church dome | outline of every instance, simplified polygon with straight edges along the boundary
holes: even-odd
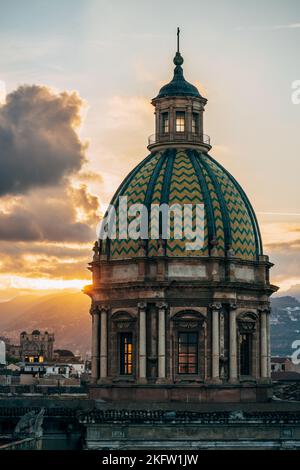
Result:
[[[94,242],[92,259],[88,267],[92,274],[92,283],[84,288],[84,292],[91,297],[92,338],[90,398],[119,403],[136,401],[142,403],[151,396],[157,403],[242,402],[247,398],[252,402],[268,401],[272,395],[270,362],[269,321],[270,313],[269,296],[278,289],[270,283],[269,271],[272,265],[262,251],[262,244],[258,225],[254,211],[243,189],[230,173],[210,155],[212,148],[209,136],[205,134],[204,115],[207,101],[194,86],[185,81],[181,67],[183,59],[180,53],[178,27],[174,77],[151,102],[155,109],[154,133],[148,139],[149,154],[127,175],[117,190],[98,229],[98,239]]]
[[[244,191],[231,174],[209,155],[211,148],[209,136],[204,134],[204,113],[207,99],[201,96],[196,87],[185,80],[182,67],[184,61],[179,49],[179,28],[177,34],[177,51],[173,61],[175,65],[173,80],[161,88],[158,94],[152,101],[155,111],[155,134],[150,136],[148,148],[151,153],[129,173],[114,196],[111,205],[114,209],[115,226],[114,233],[108,231],[108,241],[102,236],[105,225],[110,228],[110,214],[106,214],[100,237],[100,247],[98,241],[95,250],[111,259],[124,259],[161,256],[183,258],[207,257],[232,258],[249,261],[257,261],[262,253],[262,244],[258,225],[254,211]],[[129,236],[127,229],[131,224],[133,217],[129,208],[142,203],[140,217],[141,231],[136,230],[134,236]],[[126,232],[118,228],[119,220],[126,221]],[[127,212],[120,201],[120,197],[126,197]],[[198,235],[191,244],[191,232]],[[185,218],[185,213],[192,209],[189,218]],[[168,215],[161,213],[168,205]],[[156,227],[156,233],[153,237],[152,225]],[[155,206],[160,207],[160,214],[156,212]]]
[[[171,239],[165,240],[164,255],[168,257],[199,257],[212,256],[223,257],[228,256],[251,261],[257,260],[262,251],[261,239],[255,213],[245,193],[233,176],[208,154],[197,149],[179,148],[167,148],[157,152],[153,152],[131,171],[120,186],[113,198],[111,204],[115,207],[117,216],[120,216],[118,206],[120,196],[127,196],[127,205],[144,204],[150,212],[151,204],[204,204],[204,242],[202,248],[198,250],[187,251],[185,238],[175,239],[171,228]],[[110,259],[126,259],[141,256],[140,251],[142,240],[122,239],[118,237],[109,241],[109,249],[104,241],[101,248],[102,252],[109,250]],[[158,240],[151,240],[149,226],[149,240],[144,244],[146,256],[151,257],[157,255]]]

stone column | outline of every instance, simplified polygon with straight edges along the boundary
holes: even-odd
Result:
[[[212,309],[212,380],[215,382],[219,382],[220,378],[220,368],[219,363],[220,357],[220,353],[219,322],[219,313],[222,307],[221,303],[214,303],[216,304],[211,304],[210,308]]]
[[[138,303],[139,315],[139,376],[139,382],[141,383],[146,382],[146,309],[147,303]]]
[[[92,355],[91,359],[92,377],[92,381],[95,382],[98,380],[99,374],[99,311],[97,307],[92,307],[90,311],[90,312],[92,316]]]
[[[237,373],[237,342],[236,319],[236,304],[230,304],[229,323],[229,381],[234,383],[237,379],[238,374]]]
[[[169,108],[169,130],[170,140],[173,140],[176,129],[175,127],[176,121],[175,113],[174,108],[172,105]]]
[[[269,380],[271,377],[271,350],[270,333],[270,310],[267,314],[267,340],[268,348],[267,346],[268,356],[268,375],[267,373]]]
[[[204,108],[202,108],[199,114],[199,132],[200,136],[203,136],[203,120]]]
[[[158,381],[164,382],[166,378],[166,326],[165,328],[166,320],[166,315],[167,303],[157,303],[158,311]]]
[[[185,132],[187,139],[187,140],[191,140],[192,136],[192,105],[188,105],[186,115]]]
[[[107,323],[108,307],[100,307],[101,315],[101,321],[100,319],[101,327],[100,352],[100,377],[101,381],[105,381],[107,377],[107,359],[108,355],[107,340]]]
[[[268,354],[267,333],[267,312],[265,309],[261,310],[260,321],[260,330],[261,352],[261,378],[265,380],[268,376]]]
[[[161,133],[161,110],[157,108],[154,114],[155,114],[155,136],[156,142],[157,142]]]

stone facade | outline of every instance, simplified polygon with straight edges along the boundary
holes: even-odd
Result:
[[[97,410],[82,414],[79,418],[86,428],[85,444],[87,449],[92,450],[116,449],[129,450],[145,449],[150,450],[173,450],[222,449],[227,450],[231,449],[284,450],[300,448],[300,413],[294,406],[294,411],[280,410],[246,410],[242,409],[194,411],[183,410],[169,411],[161,409],[151,410],[147,409],[123,410],[119,409]]]
[[[54,334],[46,332],[42,333],[37,330],[35,330],[30,334],[23,332],[20,335],[20,356],[21,360],[26,361],[31,360],[28,358],[33,358],[32,362],[38,362],[40,357],[40,360],[52,360],[53,356],[53,347],[55,339]]]
[[[246,401],[265,400],[269,397],[270,372],[269,339],[269,308],[268,297],[272,291],[267,274],[271,265],[265,256],[252,267],[255,279],[251,281],[236,279],[236,266],[245,264],[237,260],[225,260],[204,259],[192,264],[204,273],[204,277],[188,276],[191,261],[181,262],[182,276],[168,275],[178,261],[163,258],[143,259],[119,262],[106,260],[92,261],[93,285],[85,289],[93,299],[91,311],[93,323],[92,372],[94,384],[90,392],[92,397],[109,399],[142,399],[157,401],[171,400],[198,401]],[[198,339],[198,369],[195,375],[178,374],[178,331],[183,332],[196,332]],[[128,376],[120,376],[119,369],[118,336],[121,332],[128,332],[133,334],[133,373]],[[240,351],[240,338],[245,330],[250,334],[252,343],[251,375],[241,376]],[[127,283],[120,282],[116,265],[121,268],[123,264],[127,271]],[[139,266],[139,273],[129,267]],[[215,272],[219,272],[219,279],[215,280]]]

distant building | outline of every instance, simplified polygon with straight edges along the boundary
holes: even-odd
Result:
[[[55,339],[54,334],[46,331],[42,333],[38,330],[34,330],[30,335],[24,330],[20,335],[20,359],[26,362],[32,363],[48,361],[53,359],[53,347]]]
[[[9,370],[11,370],[13,372],[19,372],[21,370],[21,366],[16,364],[12,364],[14,363],[7,365],[6,369]]]
[[[11,340],[7,337],[3,336],[0,336],[0,341],[3,341],[5,344],[6,352],[6,356],[7,362],[11,356],[12,357],[18,359],[20,358],[20,346],[11,344]]]
[[[67,364],[62,364],[56,363],[54,364],[46,364],[45,367],[45,371],[46,375],[51,376],[53,375],[58,376],[62,376],[66,378],[69,378],[71,370],[71,366]]]
[[[16,345],[9,343],[8,345],[6,342],[6,347],[7,355],[8,357],[13,358],[20,359],[20,345]]]
[[[283,373],[296,373],[300,374],[300,364],[294,364],[290,357],[272,357],[271,360],[271,368],[272,376],[273,380],[278,380],[278,376],[276,375],[277,378],[275,379],[273,376],[276,372],[276,374]],[[293,376],[290,374],[290,378],[291,377]]]
[[[283,372],[290,370],[291,361],[289,358],[285,357],[272,357],[271,360],[271,371],[272,373]]]
[[[65,349],[55,349],[53,355],[53,359],[56,361],[64,362],[68,362],[73,361],[75,357],[72,351]]]
[[[4,341],[2,340],[0,340],[0,365],[5,365],[6,363],[6,346]]]

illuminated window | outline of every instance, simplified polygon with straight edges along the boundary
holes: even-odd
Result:
[[[176,132],[184,132],[185,130],[185,113],[180,111],[181,112],[177,111],[176,114]]]
[[[195,374],[198,372],[198,368],[197,364],[198,360],[198,334],[189,332],[183,333],[183,332],[178,334],[178,374]]]
[[[123,375],[131,375],[133,372],[133,348],[132,333],[121,333],[120,336],[120,342],[119,340],[120,348],[120,374]]]
[[[44,359],[43,356],[39,356],[38,362],[41,363],[45,360]]]
[[[29,356],[29,361],[30,363],[34,363],[34,357],[33,356]]]
[[[162,133],[165,134],[169,133],[169,117],[167,112],[163,113],[162,114]]]
[[[241,334],[240,337],[240,374],[243,375],[251,375],[251,362],[252,346],[252,335],[250,334]]]
[[[193,113],[192,118],[192,133],[195,134],[199,134],[199,115],[197,113]]]

